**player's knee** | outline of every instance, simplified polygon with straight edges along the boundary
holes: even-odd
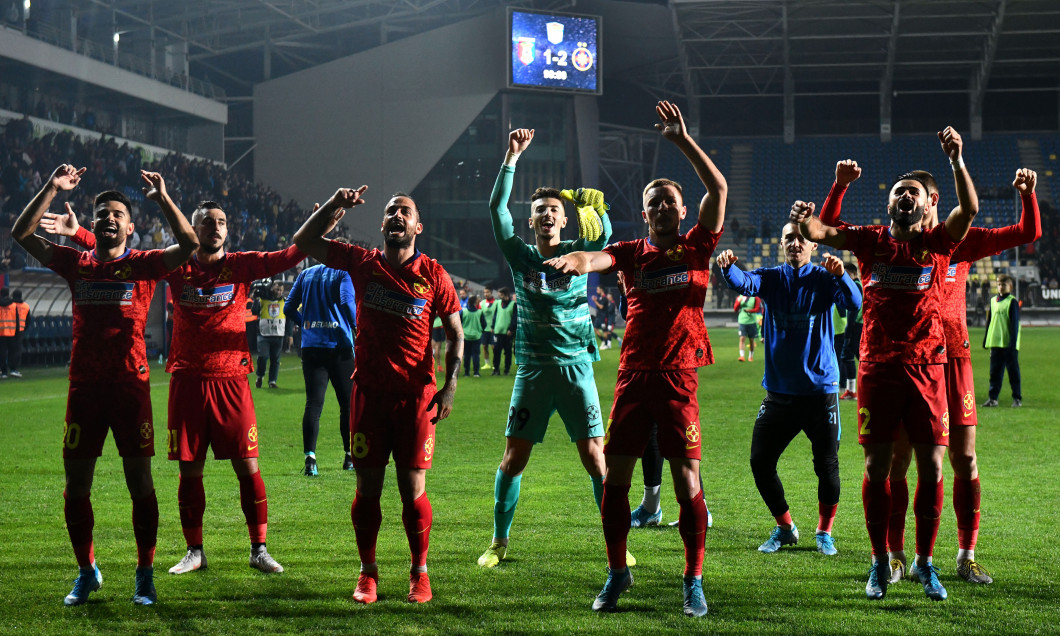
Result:
[[[950,462],[954,472],[954,477],[962,479],[971,479],[973,475],[977,472],[977,458],[975,452],[973,451],[969,453],[957,452],[950,453]]]

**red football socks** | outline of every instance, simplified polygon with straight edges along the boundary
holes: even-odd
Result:
[[[916,524],[916,554],[925,557],[931,557],[938,532],[944,497],[943,479],[941,478],[934,484],[923,484],[918,480],[913,507]]]
[[[977,540],[980,518],[980,507],[981,493],[979,477],[973,479],[964,479],[954,478],[953,487],[953,506],[956,514],[958,533],[958,548],[968,550],[974,550]]]
[[[689,500],[677,499],[679,506],[679,521],[678,526],[685,550],[685,575],[701,576],[705,549],[705,535],[707,527],[707,510],[701,489]],[[790,515],[787,516],[790,524]]]
[[[864,513],[873,555],[880,559],[886,559],[887,553],[888,519],[892,505],[892,497],[890,489],[890,480],[870,481],[865,474],[863,478],[862,491]]]
[[[909,502],[909,492],[907,479],[903,477],[899,480],[889,480],[891,493],[891,505],[887,538],[888,549],[892,552],[904,551],[904,533]]]
[[[819,502],[819,520],[817,530],[819,532],[831,533],[837,511],[837,504],[833,504],[829,505]]]
[[[411,502],[403,501],[402,519],[411,552],[411,567],[425,567],[429,543],[429,536],[433,518],[432,508],[425,492]]]
[[[72,498],[64,491],[63,496],[65,500],[64,511],[68,532],[79,568],[90,568],[94,561],[93,535],[94,521],[94,514],[89,496]]]
[[[193,476],[187,475],[180,475],[178,489],[178,507],[180,522],[187,546],[199,546],[203,544],[203,518],[205,507],[205,495],[202,475]]]
[[[132,520],[137,550],[137,567],[149,567],[153,565],[157,539],[157,533],[159,522],[159,514],[158,503],[155,491],[151,491],[150,495],[137,499],[132,499]]]
[[[620,485],[609,482],[605,479],[601,507],[601,518],[609,568],[613,570],[623,570],[626,566],[627,539],[631,520],[631,511],[629,506],[628,495],[630,484]]]
[[[248,529],[251,543],[266,543],[268,511],[266,492],[265,486],[259,471],[253,474],[248,476],[238,476],[240,491],[240,501]]]
[[[376,546],[378,534],[382,521],[382,517],[379,497],[369,498],[357,491],[351,506],[351,520],[354,527],[356,541],[361,563],[367,565],[374,564],[376,560]]]

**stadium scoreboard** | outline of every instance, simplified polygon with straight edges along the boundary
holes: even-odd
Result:
[[[509,45],[508,88],[525,88],[600,95],[602,91],[602,78],[599,55],[601,17],[526,11],[508,8]]]

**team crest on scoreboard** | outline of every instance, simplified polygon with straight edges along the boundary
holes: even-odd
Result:
[[[516,44],[517,59],[525,66],[533,63],[536,56],[536,49],[535,38],[525,37],[518,37]]]
[[[427,438],[424,443],[423,447],[424,451],[424,460],[431,460],[435,446],[434,434],[432,432]]]
[[[669,249],[666,253],[667,256],[670,260],[675,262],[683,260],[685,255],[686,251],[683,245],[678,245]]]

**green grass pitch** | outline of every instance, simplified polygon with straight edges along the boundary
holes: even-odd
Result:
[[[589,607],[605,578],[603,540],[589,481],[558,419],[526,469],[507,562],[487,572],[475,564],[492,535],[493,477],[504,445],[503,433],[512,377],[461,378],[454,414],[439,426],[434,466],[426,486],[434,508],[429,567],[436,599],[422,607],[406,604],[408,555],[392,473],[384,494],[379,550],[380,602],[367,608],[351,602],[358,562],[349,513],[355,476],[342,470],[335,401],[326,406],[318,450],[320,477],[303,477],[300,424],[305,395],[297,358],[284,357],[279,390],[255,390],[262,453],[260,462],[270,501],[269,549],[287,571],[270,577],[247,568],[248,540],[239,504],[237,481],[227,461],[207,463],[205,541],[210,569],[177,577],[165,573],[186,551],[176,510],[177,465],[164,459],[167,377],[157,366],[152,372],[157,452],[153,467],[161,514],[156,569],[159,604],[148,609],[131,605],[135,556],[128,497],[116,451],[109,440],[98,464],[93,492],[96,552],[105,583],[84,607],[62,607],[76,570],[63,521],[61,445],[66,388],[64,369],[26,369],[25,379],[0,382],[0,444],[6,459],[0,466],[0,633],[350,633],[354,634],[657,633],[1056,633],[1059,592],[1056,538],[1060,420],[1060,329],[1025,329],[1021,351],[1025,407],[1010,409],[1007,384],[999,408],[979,410],[978,448],[983,487],[982,520],[976,556],[996,578],[992,586],[972,587],[955,575],[956,531],[951,502],[951,470],[946,466],[946,500],[935,558],[950,600],[933,604],[912,582],[890,587],[886,600],[870,603],[863,595],[870,554],[860,499],[862,453],[856,442],[855,404],[842,402],[843,432],[840,456],[843,489],[834,534],[840,555],[829,558],[815,552],[816,487],[806,438],[798,437],[781,460],[780,470],[802,538],[799,545],[768,556],[755,550],[774,525],[753,484],[748,461],[752,423],[763,394],[760,362],[737,364],[735,329],[712,329],[717,364],[700,370],[705,494],[716,523],[706,536],[705,589],[711,613],[698,621],[681,615],[682,545],[676,527],[632,530],[628,547],[638,559],[634,587],[623,595],[617,615],[596,616]],[[603,407],[610,408],[619,351],[610,349],[595,369]],[[988,354],[973,349],[979,402],[986,396]],[[676,519],[677,505],[664,478],[664,521]],[[631,491],[632,506],[640,502],[639,470]],[[912,549],[912,511],[906,537]]]

